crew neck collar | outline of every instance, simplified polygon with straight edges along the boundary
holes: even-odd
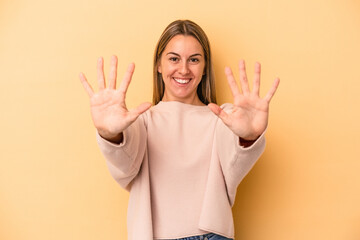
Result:
[[[185,103],[184,103],[177,101],[160,101],[157,105],[160,107],[168,107],[166,106],[173,108],[192,109],[208,109],[207,105],[196,105]]]

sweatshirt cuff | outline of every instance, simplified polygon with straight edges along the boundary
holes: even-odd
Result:
[[[265,130],[257,139],[252,145],[247,147],[241,146],[239,141],[239,136],[238,136],[234,134],[234,136],[237,146],[237,148],[242,150],[244,151],[251,150],[258,147],[260,145],[264,144],[265,138],[266,128]]]
[[[124,130],[123,133],[123,139],[122,143],[119,144],[113,143],[105,139],[96,131],[96,138],[99,146],[103,153],[110,153],[121,149],[123,151],[128,152],[129,144],[126,144],[130,141],[129,138],[130,134],[129,133],[130,127],[127,128],[129,129]]]

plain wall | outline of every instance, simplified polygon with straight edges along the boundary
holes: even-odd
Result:
[[[136,69],[127,97],[128,106],[133,107],[152,98],[152,58],[155,45],[163,29],[172,21],[178,19],[190,19],[198,23],[207,33],[212,45],[219,103],[231,102],[232,98],[223,72],[224,66],[231,66],[237,75],[237,60],[245,58],[250,80],[255,60],[262,63],[262,97],[270,87],[276,76],[281,78],[280,86],[271,104],[266,150],[253,169],[240,185],[234,209],[236,240],[320,240],[360,240],[360,150],[359,137],[360,73],[359,69],[360,43],[360,2],[353,0],[288,0],[162,1],[140,1],[106,0],[98,1],[0,0],[0,122],[1,130],[0,147],[0,239],[8,240],[107,239],[126,239],[126,216],[128,193],[117,185],[108,172],[95,140],[95,132],[91,121],[88,98],[77,76],[83,71],[96,89],[96,59],[103,55],[107,74],[110,56],[115,53],[119,58],[119,80],[130,62],[136,62]]]

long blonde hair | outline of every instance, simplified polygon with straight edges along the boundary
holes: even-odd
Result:
[[[216,103],[215,83],[212,63],[211,58],[210,44],[208,39],[204,31],[195,23],[189,20],[176,20],[168,25],[162,34],[156,46],[154,55],[153,70],[153,104],[157,104],[162,98],[164,94],[165,86],[162,77],[161,73],[158,72],[158,65],[162,54],[165,48],[168,43],[174,36],[179,35],[192,36],[198,40],[202,47],[204,52],[205,62],[205,73],[202,78],[198,86],[197,90],[197,94],[201,102],[205,104]]]

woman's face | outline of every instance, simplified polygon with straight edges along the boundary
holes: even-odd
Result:
[[[197,88],[204,73],[205,61],[204,53],[202,47],[198,41],[192,36],[177,35],[170,40],[162,53],[158,67],[158,72],[162,74],[165,87],[164,94],[162,101],[179,101],[185,103],[196,105],[203,105],[197,95]]]

